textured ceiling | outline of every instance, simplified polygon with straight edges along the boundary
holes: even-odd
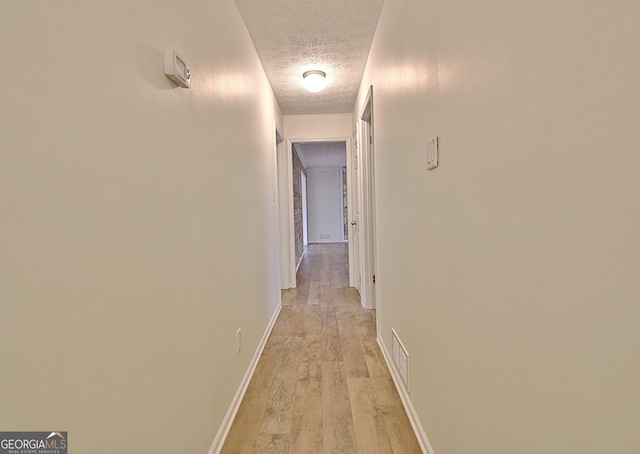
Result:
[[[347,113],[352,111],[353,106],[382,6],[384,0],[235,0],[246,25],[279,103],[284,114],[306,114]],[[327,87],[319,93],[308,93],[302,86],[302,72],[312,69],[319,69],[327,73]]]
[[[342,167],[346,166],[346,143],[344,142],[307,142],[295,143],[295,148],[302,163],[306,169],[317,167]]]

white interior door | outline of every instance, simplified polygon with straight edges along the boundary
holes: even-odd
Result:
[[[350,225],[349,238],[350,280],[350,286],[355,287],[362,296],[362,290],[361,285],[362,281],[361,258],[361,239],[359,218],[361,205],[360,198],[359,156],[358,149],[357,131],[354,131],[352,138],[348,161],[347,162],[349,202],[348,207],[348,216]]]
[[[363,281],[361,295],[364,307],[370,309],[376,309],[376,256],[375,223],[374,156],[372,87],[366,99],[360,122],[360,131],[361,155],[360,160],[362,184],[362,208],[359,220],[362,234],[361,245],[363,249],[362,260],[362,277]]]

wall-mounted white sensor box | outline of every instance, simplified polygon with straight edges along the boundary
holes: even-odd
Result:
[[[174,50],[168,50],[164,52],[164,71],[165,75],[178,85],[184,88],[190,88],[191,75],[190,70],[184,58]]]
[[[437,136],[429,141],[427,145],[427,169],[430,170],[436,168],[438,165],[438,140]]]

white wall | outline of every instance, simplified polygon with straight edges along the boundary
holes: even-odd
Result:
[[[71,453],[207,453],[260,339],[279,304],[277,229],[275,202],[274,120],[280,123],[279,110],[244,25],[232,0],[190,2],[188,9],[146,0],[127,2],[37,1],[0,3],[0,119],[0,196],[2,260],[0,266],[0,427],[4,430],[68,430]],[[193,82],[191,90],[178,89],[162,73],[162,50],[172,48],[183,54],[192,68]],[[235,329],[243,328],[243,351],[235,355]]]
[[[315,114],[313,115],[286,115],[283,117],[284,127],[284,133],[287,138],[294,139],[318,139],[347,138],[351,136],[351,130],[352,126],[350,114],[329,114],[321,115]]]
[[[640,153],[640,83],[640,3],[625,1],[512,2],[501,0],[462,3],[439,0],[386,0],[354,113],[359,115],[368,86],[373,83],[377,198],[378,292],[378,326],[387,347],[394,327],[410,352],[411,397],[436,454],[557,453],[636,453],[640,451],[640,305]],[[426,172],[426,143],[435,135],[440,140],[440,167]]]
[[[313,168],[307,169],[308,225],[309,242],[313,243],[332,242],[341,242],[343,237],[342,208],[342,190],[341,167],[332,168]],[[324,235],[330,235],[326,239]]]

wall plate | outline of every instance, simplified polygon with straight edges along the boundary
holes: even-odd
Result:
[[[437,136],[429,141],[427,145],[427,169],[430,170],[436,168],[438,165],[438,140]]]

